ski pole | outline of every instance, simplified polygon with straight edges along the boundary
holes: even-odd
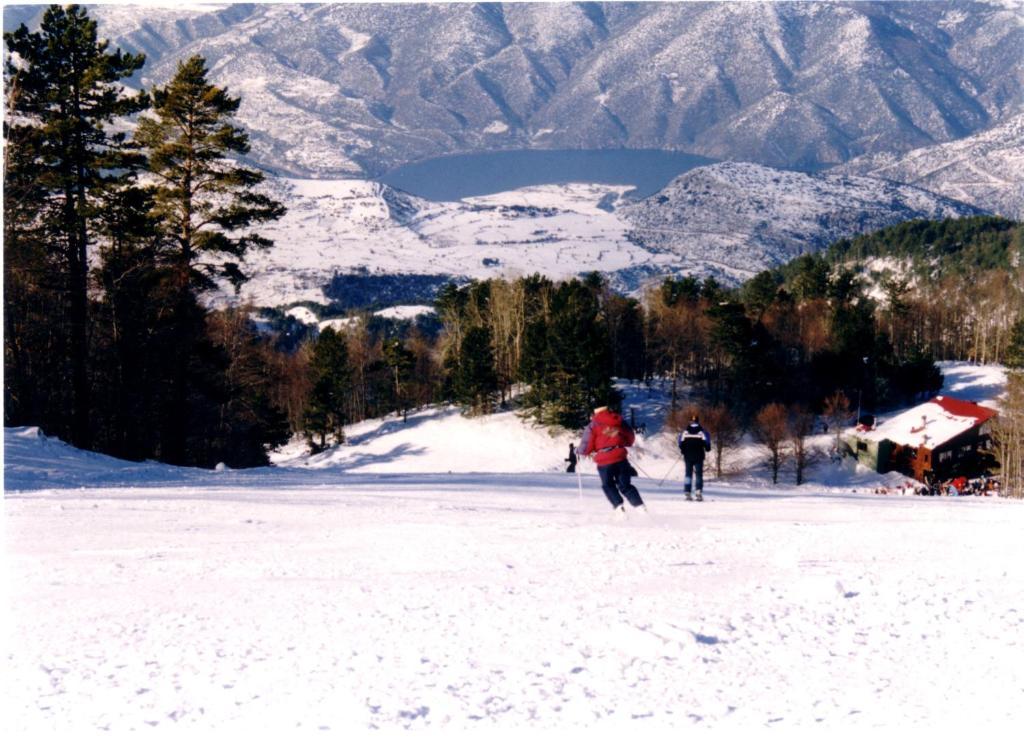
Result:
[[[579,465],[576,466],[576,472],[578,483],[579,500],[582,501],[583,496],[581,471],[580,470]]]
[[[654,480],[644,469],[634,462],[632,462],[632,465],[650,480]]]
[[[674,469],[679,462],[679,459],[677,458],[669,469],[669,470],[658,484],[660,488],[671,474]]]

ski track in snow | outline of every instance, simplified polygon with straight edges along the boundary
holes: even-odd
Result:
[[[615,524],[593,478],[588,476],[583,500],[571,475],[455,475],[399,477],[340,475],[334,483],[287,489],[240,474],[236,485],[42,491],[5,498],[12,629],[8,659],[9,734],[148,729],[292,731],[458,728],[570,728],[649,726],[837,727],[1010,725],[1024,717],[1022,529],[1024,507],[1011,501],[775,493],[709,484],[707,503],[690,503],[647,480],[639,484],[655,516]]]

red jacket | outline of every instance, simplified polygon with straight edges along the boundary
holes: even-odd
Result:
[[[609,465],[626,459],[628,454],[626,448],[633,445],[635,438],[634,432],[622,420],[621,415],[604,408],[595,413],[581,440],[578,452],[583,455],[595,454],[594,461],[599,466]]]

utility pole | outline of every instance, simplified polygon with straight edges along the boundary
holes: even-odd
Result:
[[[856,423],[860,425],[861,419],[861,407],[864,377],[869,358],[866,356],[862,358],[863,366],[860,376],[860,380],[858,388],[858,399],[857,408]]]

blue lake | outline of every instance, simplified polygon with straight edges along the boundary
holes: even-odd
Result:
[[[485,195],[534,185],[585,182],[632,185],[635,189],[633,196],[646,197],[661,189],[675,177],[695,167],[715,162],[710,159],[686,153],[654,150],[613,149],[609,150],[521,150],[451,155],[405,165],[397,168],[380,177],[379,181],[418,196],[437,201],[450,201],[472,196]]]

